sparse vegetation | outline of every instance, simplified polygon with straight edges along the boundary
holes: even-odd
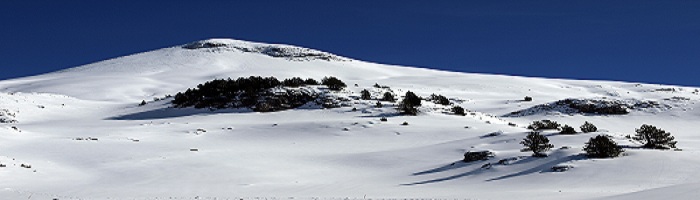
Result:
[[[538,121],[533,121],[532,124],[527,127],[527,128],[535,131],[542,130],[555,129],[559,129],[560,125],[556,121],[546,120],[542,120]]]
[[[584,145],[584,151],[586,151],[587,156],[593,158],[609,158],[616,157],[623,152],[622,148],[617,145],[609,136],[600,135],[590,138],[588,142]]]
[[[549,139],[545,136],[540,134],[540,132],[533,131],[528,134],[520,143],[521,144],[525,147],[520,151],[532,151],[534,157],[546,157],[547,155],[543,153],[554,147],[553,145],[549,143]]]
[[[636,129],[636,135],[631,138],[644,144],[643,146],[644,148],[663,149],[676,148],[676,143],[675,139],[670,133],[651,125],[644,124],[638,129]]]
[[[583,133],[584,133],[596,132],[598,130],[596,126],[591,123],[590,124],[587,120],[580,128]]]
[[[523,101],[529,102],[533,100],[532,97],[528,96],[525,96]]]

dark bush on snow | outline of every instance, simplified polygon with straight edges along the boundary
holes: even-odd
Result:
[[[533,121],[532,124],[527,127],[529,129],[537,131],[538,130],[557,129],[559,129],[560,125],[555,121],[547,120],[542,120],[538,121]]]
[[[598,135],[598,136],[590,138],[588,142],[584,145],[584,151],[586,151],[587,156],[593,158],[609,158],[616,157],[623,152],[622,148],[617,145],[613,140],[611,140],[609,136]]]
[[[583,133],[597,132],[595,131],[597,131],[597,127],[591,123],[590,123],[586,121],[580,128]]]
[[[347,86],[344,82],[335,77],[331,76],[329,77],[324,77],[322,80],[322,85],[323,85],[327,86],[330,90],[334,90],[336,91],[341,90]]]
[[[466,162],[470,162],[482,160],[487,160],[495,156],[495,153],[494,153],[490,151],[477,151],[475,152],[467,152],[464,154],[464,158],[463,161]]]
[[[403,100],[399,103],[398,107],[399,111],[403,114],[410,115],[417,115],[418,111],[417,107],[421,106],[421,99],[411,91],[407,91],[405,96]]]
[[[528,102],[533,100],[532,97],[528,96],[526,96],[523,98],[525,99],[523,100]]]
[[[520,144],[521,144],[525,147],[520,151],[532,151],[534,157],[546,157],[546,154],[542,153],[554,147],[553,145],[549,143],[549,139],[546,136],[542,135],[538,132],[533,131],[528,134],[523,140]]]
[[[440,95],[432,94],[430,97],[431,101],[435,103],[435,104],[446,105],[450,105],[450,102],[448,98],[444,96]]]
[[[382,99],[381,99],[382,101],[395,102],[395,99],[393,94],[389,92],[385,92],[383,95]]]
[[[369,100],[371,99],[371,95],[369,91],[365,89],[361,91],[361,97],[359,97],[363,100]]]
[[[465,113],[465,109],[459,106],[454,106],[452,109],[453,112],[457,115],[462,115],[462,116],[466,115]]]
[[[636,129],[636,135],[631,138],[640,142],[644,143],[643,148],[663,149],[676,148],[676,141],[674,141],[675,138],[669,133],[664,130],[656,128],[655,126],[651,125],[644,124],[638,129]]]
[[[576,131],[573,127],[566,125],[564,125],[561,129],[560,134],[574,134],[578,133]]]

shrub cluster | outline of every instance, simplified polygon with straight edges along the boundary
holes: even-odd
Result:
[[[540,130],[555,129],[559,129],[560,125],[556,121],[546,120],[542,120],[538,121],[533,121],[532,124],[527,127],[529,129],[536,131]]]
[[[560,134],[574,134],[578,133],[576,131],[573,127],[566,125],[564,125],[561,129]]]
[[[466,115],[465,113],[465,109],[460,106],[454,106],[452,109],[452,110],[454,113],[454,114],[458,115],[462,115],[462,116]]]
[[[184,92],[177,93],[172,101],[173,107],[180,108],[188,107],[218,109],[227,108],[240,108],[244,107],[253,108],[257,111],[273,111],[288,108],[298,107],[314,99],[315,97],[307,93],[286,92],[285,94],[272,94],[269,89],[282,86],[295,87],[318,84],[316,80],[310,78],[305,80],[298,77],[287,79],[280,81],[276,77],[271,77],[249,76],[251,77],[242,77],[234,80],[230,78],[226,79],[217,79],[200,84],[195,88],[188,89]],[[338,85],[336,81],[326,81]],[[342,82],[342,81],[332,78],[323,79],[333,79]],[[273,96],[274,98],[264,99]]]
[[[430,99],[430,100],[436,104],[445,105],[450,105],[450,102],[448,98],[442,95],[431,94]]]

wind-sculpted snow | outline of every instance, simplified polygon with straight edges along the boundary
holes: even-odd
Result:
[[[184,49],[197,50],[202,49],[206,51],[216,52],[225,51],[238,51],[248,53],[258,53],[273,57],[284,58],[293,61],[307,61],[314,60],[337,61],[351,61],[350,59],[324,52],[316,50],[305,48],[286,45],[273,45],[240,41],[220,39],[210,39],[191,43],[183,46]]]

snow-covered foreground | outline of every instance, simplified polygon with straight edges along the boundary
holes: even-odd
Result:
[[[224,39],[214,39],[180,47],[168,48],[114,59],[49,74],[0,82],[0,118],[17,122],[0,124],[0,168],[0,199],[316,199],[445,198],[478,199],[692,199],[698,196],[700,160],[698,93],[696,88],[617,82],[565,80],[459,73],[367,63],[313,50],[283,45],[271,45]],[[386,90],[372,87],[375,83],[388,86],[399,96],[409,90],[425,97],[434,93],[449,97],[453,103],[471,111],[465,116],[449,115],[450,107],[424,102],[419,116],[400,116],[388,101],[383,108],[374,108],[376,100],[352,100],[352,106],[332,109],[298,109],[269,113],[259,113],[241,109],[207,110],[169,108],[169,100],[153,101],[216,78],[252,76],[274,76],[280,79],[295,77],[320,79],[326,76],[336,76],[350,86],[336,95],[353,97],[368,88],[377,99]],[[567,98],[658,102],[661,106],[645,109],[636,109],[626,115],[598,115],[564,114],[554,111],[534,113],[517,117],[498,117],[535,106]],[[532,120],[549,119],[578,128],[585,120],[597,125],[601,132],[561,136],[554,131],[544,132],[555,146],[546,158],[532,158],[519,143],[529,131],[525,128]],[[677,138],[679,150],[653,150],[636,148],[640,143],[624,138],[643,124],[651,124],[670,132]],[[617,143],[626,147],[624,156],[612,159],[588,159],[581,150],[587,139],[600,134],[612,135]],[[467,163],[461,162],[464,152],[489,149],[497,154],[490,160]],[[552,172],[551,167],[557,165],[574,166],[568,172]],[[509,164],[497,164],[501,159],[511,159]],[[534,98],[531,102],[521,101],[526,95]],[[491,133],[501,131],[501,135],[486,137]],[[149,101],[146,106],[137,106],[143,100]]]

